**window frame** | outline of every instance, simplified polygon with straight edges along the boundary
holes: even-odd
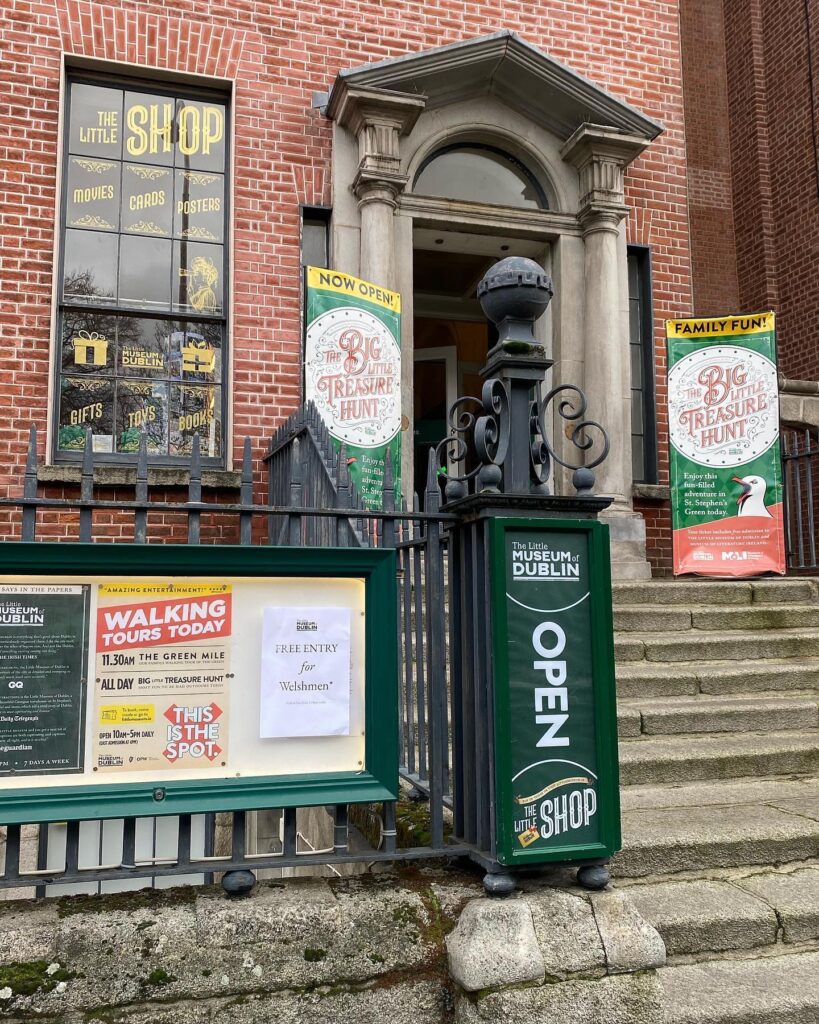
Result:
[[[643,447],[644,479],[633,476],[634,482],[652,485],[658,482],[658,459],[656,391],[655,346],[653,323],[653,300],[651,250],[649,246],[629,243],[627,247],[627,258],[634,257],[637,268],[640,308],[640,322],[639,326],[643,381],[642,394],[643,416]],[[630,303],[632,290],[627,286]],[[632,344],[629,327],[629,347]],[[630,383],[630,393],[634,390]]]
[[[413,177],[412,192],[418,195],[430,195],[423,192],[416,192],[417,183],[426,168],[438,158],[449,153],[467,149],[484,151],[502,157],[515,167],[531,186],[535,192],[539,204],[537,208],[522,206],[505,206],[510,209],[530,210],[534,209],[538,212],[550,211],[551,207],[545,190],[535,174],[525,162],[506,149],[499,146],[484,142],[463,139],[435,148],[422,160]],[[471,201],[458,199],[459,203]],[[431,198],[453,198],[451,197],[436,197]]]
[[[65,83],[61,120],[61,134],[59,211],[56,224],[57,242],[52,348],[52,399],[48,413],[51,440],[49,450],[52,465],[76,465],[82,462],[84,450],[68,451],[59,448],[62,365],[63,328],[66,309],[94,315],[121,316],[149,320],[220,325],[222,334],[220,396],[221,451],[219,456],[208,456],[202,448],[201,463],[208,469],[223,469],[229,462],[231,391],[231,328],[232,239],[230,230],[232,210],[232,91],[228,88],[178,82],[168,77],[137,77],[110,72],[70,66],[65,68]],[[131,92],[165,96],[170,100],[213,101],[225,106],[225,145],[222,236],[223,260],[221,314],[208,316],[187,312],[161,311],[117,304],[66,302],[63,296],[65,273],[71,125],[72,88],[76,85],[116,88]],[[138,453],[95,451],[94,460],[96,465],[128,466],[137,464]],[[172,468],[190,465],[190,455],[148,454],[148,461],[151,466]],[[104,378],[116,382],[119,378],[115,361],[112,376]],[[124,233],[119,225],[116,233],[118,250]],[[170,379],[168,383],[168,429],[170,433]],[[147,383],[161,378],[146,376],[138,379]],[[125,163],[124,153],[119,159],[120,164]],[[118,202],[122,203],[122,183]],[[114,438],[117,432],[114,419]]]

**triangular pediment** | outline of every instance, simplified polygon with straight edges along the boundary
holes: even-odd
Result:
[[[427,110],[483,95],[492,95],[565,141],[583,124],[603,125],[650,141],[662,132],[662,125],[507,30],[494,34],[343,71],[337,77],[329,98],[327,113],[331,118],[349,89],[371,89],[425,97]]]

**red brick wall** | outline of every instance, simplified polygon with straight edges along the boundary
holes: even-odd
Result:
[[[815,87],[819,91],[819,10],[813,0],[725,0],[728,85],[740,300],[744,310],[772,308],[778,312],[779,365],[788,378],[819,379],[819,187],[813,131],[819,132],[819,112],[810,100],[808,22],[810,18]]]
[[[684,0],[681,4],[681,35],[686,131],[688,192],[691,240],[694,316],[724,315],[739,309],[738,286],[731,179],[731,158],[728,115],[728,89],[722,0]]]
[[[667,481],[666,426],[664,422],[663,319],[691,313],[684,129],[677,3],[666,0],[542,0],[501,7],[488,0],[383,0],[327,0],[323,5],[296,0],[214,0],[207,4],[178,0],[172,5],[146,0],[7,0],[0,10],[3,134],[0,144],[0,285],[3,346],[0,352],[0,399],[7,411],[0,434],[7,456],[0,471],[0,486],[18,492],[29,423],[46,428],[61,53],[235,79],[233,291],[233,422],[236,456],[244,434],[252,436],[258,481],[263,443],[274,427],[298,403],[301,323],[299,305],[299,203],[329,203],[331,125],[310,106],[313,91],[328,88],[339,70],[505,29],[512,30],[664,124],[666,133],[628,171],[629,240],[652,246],[660,426],[661,482]]]

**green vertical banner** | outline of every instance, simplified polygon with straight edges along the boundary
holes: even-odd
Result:
[[[774,312],[753,315],[667,321],[668,400],[674,573],[729,577],[751,576],[766,572],[784,574],[786,570]]]
[[[508,864],[609,858],[620,846],[619,794],[610,571],[607,527],[599,522],[500,518],[492,522],[492,626],[495,702],[496,834],[498,862]]]
[[[400,334],[400,294],[340,272],[316,267],[306,267],[305,400],[314,402],[337,447],[346,444],[351,478],[367,509],[381,510],[385,462],[391,456],[396,496],[400,493],[401,369]]]

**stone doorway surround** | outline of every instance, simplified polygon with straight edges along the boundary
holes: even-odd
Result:
[[[607,515],[611,528],[613,569],[616,578],[649,578],[644,522],[632,506],[631,419],[624,180],[625,168],[662,132],[662,126],[510,32],[503,32],[341,72],[319,104],[333,123],[333,266],[402,292],[403,406],[407,424],[413,422],[412,256],[414,228],[487,233],[537,240],[550,250],[555,294],[546,343],[554,360],[552,383],[576,383],[585,389],[591,416],[604,422],[612,439],[612,453],[600,468],[597,490],[615,499]],[[537,177],[550,203],[547,210],[524,209],[414,194],[413,181],[426,156],[454,141],[491,143],[523,161]],[[404,479],[411,479],[412,444],[405,444]],[[564,482],[558,473],[554,488],[560,493]]]

